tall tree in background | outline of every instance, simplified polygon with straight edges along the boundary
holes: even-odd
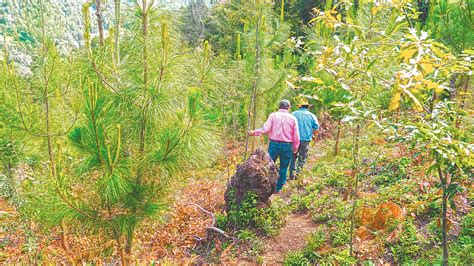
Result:
[[[466,0],[456,3],[445,0],[429,4],[429,15],[425,18],[426,22],[425,28],[431,35],[434,39],[444,44],[453,49],[453,50],[457,55],[466,49],[470,48],[474,42],[473,20],[474,16],[474,2]],[[430,2],[425,2],[423,3],[427,4]]]
[[[97,19],[97,24],[99,35],[99,44],[102,45],[103,45],[104,41],[104,28],[103,21],[102,8],[102,4],[101,0],[95,0],[96,15]]]
[[[420,22],[423,26],[425,25],[428,19],[430,7],[430,1],[428,0],[417,0],[418,12],[420,13],[418,18]]]
[[[275,106],[279,99],[285,92],[285,86],[284,81],[288,73],[287,65],[279,64],[280,60],[276,60],[285,48],[290,26],[279,20],[281,13],[274,14],[270,1],[242,1],[234,0],[225,2],[214,7],[207,21],[206,27],[208,31],[209,41],[217,55],[224,58],[234,59],[232,63],[227,65],[231,74],[227,77],[235,82],[228,83],[236,90],[247,94],[247,98],[240,98],[231,112],[234,117],[231,121],[238,121],[238,127],[245,129],[255,126],[261,122],[262,117],[275,110]],[[236,123],[233,128],[238,128]]]
[[[257,0],[255,4],[256,9],[256,13],[254,16],[254,21],[250,24],[255,26],[255,50],[253,71],[252,88],[251,87],[250,105],[248,108],[248,114],[247,131],[250,131],[251,129],[255,129],[257,120],[257,104],[258,98],[261,67],[262,46],[261,33],[263,25],[264,18],[263,9],[266,2],[261,3],[261,1]],[[246,145],[244,157],[244,162],[247,154],[248,146],[249,136],[246,134]],[[252,142],[250,150],[250,154],[254,149],[255,143],[255,139],[252,137]]]
[[[234,57],[241,70],[239,77],[241,84],[248,94],[245,104],[241,110],[245,112],[247,116],[241,125],[247,129],[253,128],[261,122],[261,118],[267,114],[269,110],[274,111],[274,107],[285,90],[284,79],[287,73],[285,67],[275,64],[273,57],[283,48],[289,29],[285,23],[280,23],[278,16],[274,16],[271,4],[267,1],[230,1],[217,7],[211,18],[210,32],[216,32],[217,36],[228,36],[215,44],[219,52],[226,52]],[[247,149],[252,149],[255,140],[248,144],[248,138],[246,142]],[[212,44],[214,39],[210,38]]]
[[[115,25],[114,32],[114,49],[113,47],[115,54],[114,58],[115,60],[115,65],[118,65],[120,61],[120,48],[119,50],[120,44],[120,35],[121,15],[121,5],[120,0],[114,0],[114,27]]]
[[[184,36],[190,45],[196,46],[200,44],[204,41],[208,34],[207,29],[207,20],[209,19],[210,11],[206,4],[205,5],[204,0],[192,0],[187,7],[185,7],[183,14],[183,20],[182,31]]]

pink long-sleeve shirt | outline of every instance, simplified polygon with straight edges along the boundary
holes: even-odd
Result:
[[[267,120],[264,124],[262,128],[256,129],[253,133],[253,135],[259,136],[263,134],[268,134],[270,140],[277,141],[293,143],[292,144],[294,152],[298,149],[300,142],[299,132],[298,128],[298,124],[296,118],[285,109],[279,109],[279,111],[271,114],[270,115]]]

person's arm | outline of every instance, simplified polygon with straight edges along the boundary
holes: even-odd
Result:
[[[319,123],[317,117],[315,115],[311,115],[313,116],[312,127],[312,138],[315,139],[319,130]]]
[[[312,140],[316,142],[316,141],[318,134],[319,130],[313,130],[312,133]]]
[[[266,122],[264,123],[263,127],[249,132],[249,135],[252,136],[259,136],[263,134],[268,134],[272,126],[273,120],[273,114],[271,114],[268,118]]]
[[[313,131],[315,131],[319,130],[319,126],[320,128],[319,123],[317,118],[313,113],[312,117],[313,119],[312,123],[312,127]]]
[[[298,148],[300,144],[300,138],[298,124],[296,119],[295,117],[294,122],[292,138],[293,153],[297,153],[298,152]]]

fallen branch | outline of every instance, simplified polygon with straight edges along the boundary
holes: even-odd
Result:
[[[114,240],[110,240],[110,241],[103,243],[101,243],[97,246],[83,250],[81,253],[77,254],[74,258],[74,263],[77,264],[82,264],[83,262],[90,261],[92,258],[97,257],[105,250],[112,247],[114,244]]]
[[[213,219],[211,225],[206,228],[206,237],[202,238],[203,237],[194,236],[195,240],[199,242],[202,242],[207,241],[211,239],[211,233],[214,232],[221,235],[227,239],[234,239],[233,237],[228,234],[223,230],[217,227],[216,226],[216,219],[214,213],[211,212],[206,210],[202,207],[199,205],[194,203],[190,203],[189,205],[197,207],[198,209]]]
[[[208,227],[207,228],[208,231],[213,231],[222,235],[227,238],[231,238],[225,231],[219,228],[212,226]]]

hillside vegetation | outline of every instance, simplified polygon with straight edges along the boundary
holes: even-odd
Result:
[[[474,54],[474,1],[420,1],[226,0],[210,6],[198,0],[178,10],[160,9],[153,0],[127,1],[98,0],[69,2],[39,0],[0,3],[1,48],[0,103],[0,262],[7,264],[152,264],[200,264],[259,263],[293,265],[326,264],[474,264],[473,221],[474,131],[472,77]],[[321,125],[317,138],[311,145],[308,162],[298,179],[288,181],[282,192],[271,196],[272,207],[258,209],[256,195],[249,193],[241,204],[226,206],[223,195],[236,168],[258,148],[267,149],[268,137],[249,138],[247,132],[261,126],[283,98],[291,100],[294,111],[301,100],[308,100]]]

